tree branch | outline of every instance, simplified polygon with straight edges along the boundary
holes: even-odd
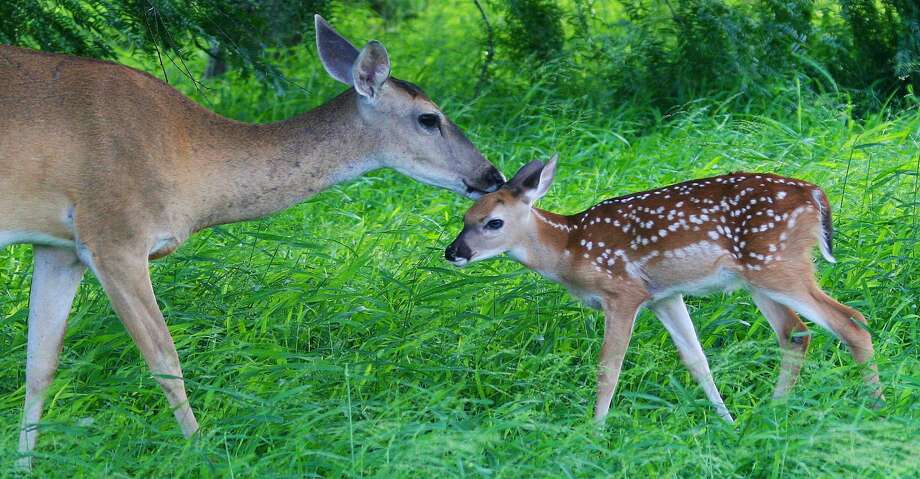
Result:
[[[474,98],[480,97],[482,87],[484,86],[488,76],[488,70],[494,58],[494,33],[485,11],[479,0],[473,0],[473,1],[480,13],[487,33],[487,42],[486,57],[481,67],[479,78],[475,87]]]

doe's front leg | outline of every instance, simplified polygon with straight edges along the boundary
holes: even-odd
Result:
[[[623,362],[631,336],[636,316],[641,305],[641,301],[629,301],[622,298],[607,298],[603,303],[605,318],[604,341],[600,352],[597,391],[594,419],[599,423],[603,423],[609,411],[612,398],[616,389]]]
[[[70,309],[85,269],[73,251],[43,246],[34,246],[34,265],[29,306],[25,399],[20,432],[19,451],[22,456],[17,465],[26,470],[31,468],[32,453],[38,436],[38,426],[42,413],[46,393],[56,373]]]
[[[142,354],[148,366],[166,395],[175,417],[186,437],[193,435],[198,429],[198,423],[189,404],[177,352],[164,318],[156,301],[150,277],[146,250],[114,247],[97,249],[90,246],[91,256],[88,261],[110,300],[114,309]],[[94,251],[105,251],[99,255]]]

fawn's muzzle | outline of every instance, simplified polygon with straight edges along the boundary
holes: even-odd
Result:
[[[469,262],[472,256],[472,251],[464,241],[463,242],[460,236],[445,249],[445,259],[457,266],[461,266]]]

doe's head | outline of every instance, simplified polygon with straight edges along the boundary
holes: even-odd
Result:
[[[464,227],[456,239],[446,248],[445,259],[457,266],[462,266],[468,263],[485,259],[507,252],[522,244],[534,233],[533,216],[531,211],[533,203],[546,194],[554,178],[558,157],[554,155],[546,164],[538,160],[532,161],[521,168],[514,177],[497,191],[483,196],[464,214]]]
[[[376,159],[383,165],[422,182],[447,189],[477,199],[486,193],[496,191],[504,182],[504,176],[486,160],[462,132],[416,85],[390,76],[390,61],[386,48],[377,41],[370,41],[360,51],[338,33],[321,16],[315,15],[316,39],[319,56],[327,72],[335,79],[354,88],[359,113],[367,131],[373,134],[378,150]]]

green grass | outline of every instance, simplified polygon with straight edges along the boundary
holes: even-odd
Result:
[[[163,397],[94,278],[88,276],[76,300],[58,374],[46,407],[36,466],[39,477],[302,477],[306,476],[521,477],[673,476],[694,477],[915,477],[920,467],[920,248],[918,242],[920,112],[915,109],[854,120],[842,98],[799,94],[795,83],[778,86],[775,99],[758,107],[720,106],[721,99],[702,99],[651,127],[630,122],[629,104],[603,105],[558,95],[551,83],[535,83],[525,91],[490,90],[476,102],[467,102],[475,80],[475,54],[461,37],[435,34],[476,20],[471,11],[456,16],[434,9],[405,32],[392,32],[355,14],[341,29],[357,39],[375,35],[389,46],[397,76],[419,81],[491,160],[509,174],[526,161],[558,151],[562,161],[555,185],[540,206],[571,213],[604,198],[690,178],[743,169],[797,176],[824,186],[835,208],[835,266],[818,261],[820,282],[835,298],[861,310],[869,320],[888,404],[872,411],[850,355],[838,341],[818,327],[799,385],[786,401],[770,401],[780,357],[772,331],[744,293],[693,299],[689,305],[717,383],[737,424],[721,422],[679,361],[664,328],[647,312],[640,316],[606,428],[598,429],[589,421],[603,321],[599,313],[584,308],[560,288],[502,258],[458,270],[442,261],[442,251],[456,233],[468,201],[383,170],[334,188],[272,218],[203,231],[153,269],[154,285],[180,354],[202,433],[193,440],[183,440]],[[11,476],[23,395],[30,247],[16,246],[0,252],[0,469]],[[341,88],[325,77],[314,56],[278,60],[303,88],[279,98],[238,77],[210,85],[206,100],[186,81],[179,86],[224,114],[253,122],[280,119],[319,103]]]

